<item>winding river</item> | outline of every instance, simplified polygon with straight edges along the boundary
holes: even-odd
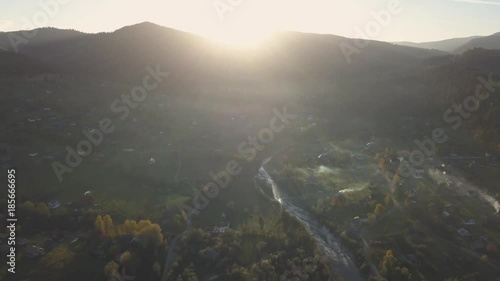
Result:
[[[357,267],[353,261],[352,255],[349,250],[342,246],[341,242],[324,226],[323,226],[306,211],[294,205],[291,201],[284,197],[278,186],[266,170],[265,165],[273,158],[268,158],[263,163],[259,170],[257,177],[258,178],[265,181],[271,189],[274,198],[271,198],[265,193],[260,185],[256,184],[256,186],[263,195],[271,200],[279,203],[284,209],[288,213],[299,220],[308,232],[315,240],[319,248],[330,262],[330,266],[333,272],[347,281],[362,281],[363,279]]]

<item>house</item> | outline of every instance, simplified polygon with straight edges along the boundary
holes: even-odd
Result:
[[[425,172],[425,170],[421,169],[415,169],[413,175],[414,178],[417,179],[422,179]]]
[[[466,225],[475,225],[475,221],[472,219],[466,219],[468,220],[464,220],[463,223]]]
[[[59,207],[60,207],[61,203],[57,200],[53,200],[48,203],[48,207],[51,209],[55,209]]]
[[[25,255],[30,258],[36,258],[45,255],[46,252],[45,249],[41,248],[42,247],[34,246],[32,245],[25,249]]]
[[[374,142],[370,142],[368,143],[364,146],[365,151],[366,150],[370,150],[375,144]]]
[[[471,236],[471,234],[465,229],[463,228],[458,229],[457,231],[461,236],[466,237]]]

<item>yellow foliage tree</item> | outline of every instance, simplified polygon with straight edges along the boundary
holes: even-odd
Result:
[[[387,276],[393,268],[394,264],[395,266],[396,259],[393,255],[393,254],[392,250],[388,250],[385,255],[382,259],[380,265],[380,269],[383,276]]]
[[[385,207],[381,204],[377,204],[375,209],[374,214],[377,218],[378,217],[384,213],[385,211]]]
[[[391,194],[387,194],[387,195],[384,200],[385,206],[389,207],[393,206],[394,202],[393,198]]]
[[[132,259],[132,254],[128,251],[124,252],[120,257],[120,263],[124,265],[125,266],[130,265],[130,263]]]
[[[108,279],[111,277],[116,275],[117,273],[118,268],[119,270],[119,265],[115,262],[113,261],[109,261],[104,268],[104,271],[105,275]]]
[[[158,247],[160,244],[164,242],[164,240],[161,228],[158,224],[149,224],[151,225],[145,227],[140,230],[139,235],[140,238],[143,246],[145,248],[149,246]]]
[[[117,236],[117,232],[114,224],[110,215],[107,215],[103,217],[104,229],[104,233],[102,234],[106,237],[112,238]]]
[[[137,235],[138,231],[139,231],[139,227],[136,221],[127,219],[120,227],[122,233],[129,233],[133,235]]]
[[[103,219],[101,215],[97,215],[96,219],[95,224],[96,229],[99,234],[104,236],[105,232],[104,224]]]
[[[35,213],[35,204],[33,202],[29,201],[25,201],[24,203],[19,206],[20,211],[26,212],[25,213],[30,215]]]
[[[152,223],[150,220],[140,220],[138,223],[138,231],[140,231],[145,228],[149,227]]]
[[[50,210],[46,204],[44,203],[36,203],[35,206],[34,211],[37,216],[44,217],[50,217]]]
[[[399,173],[400,172],[396,172],[396,173],[393,178],[391,182],[391,189],[394,191],[397,187],[401,181],[401,177]]]

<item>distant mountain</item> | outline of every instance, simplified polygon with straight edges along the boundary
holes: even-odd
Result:
[[[496,88],[488,99],[480,102],[480,107],[468,118],[464,118],[464,129],[485,145],[491,146],[500,152],[500,144],[499,140],[500,134],[500,97],[496,94],[500,89],[499,85],[500,79],[500,50],[491,50],[477,48],[467,51],[460,55],[451,55],[443,57],[436,57],[425,60],[420,69],[409,76],[412,81],[418,81],[426,86],[422,96],[425,102],[420,105],[422,118],[432,115],[439,119],[443,118],[443,113],[455,104],[463,104],[478,92],[479,88],[483,94],[486,90],[485,86],[478,88],[481,82],[477,78],[482,77],[486,80],[491,80],[493,85],[487,86]]]
[[[491,49],[500,49],[500,32],[492,35],[473,39],[458,48],[453,52],[458,53],[462,53],[468,50],[476,48]]]
[[[207,79],[213,81],[252,81],[265,77],[302,79],[308,76],[327,79],[340,79],[364,76],[372,77],[386,73],[398,73],[403,69],[407,69],[419,64],[422,59],[443,54],[443,52],[394,45],[389,43],[373,41],[364,49],[357,48],[354,39],[331,35],[308,34],[295,32],[287,32],[279,33],[271,39],[266,48],[257,55],[249,55],[244,51],[226,49],[214,45],[211,41],[199,36],[146,22],[122,28],[112,33],[86,34],[71,30],[39,29],[36,36],[20,48],[21,53],[44,61],[53,63],[60,68],[62,72],[80,74],[94,75],[102,77],[128,78],[143,74],[145,66],[159,64],[173,74],[181,76],[184,81],[195,79]],[[341,49],[341,44],[352,46],[351,63],[349,63]],[[6,33],[0,35],[0,47],[11,49]]]
[[[426,42],[419,43],[407,42],[395,42],[394,44],[405,46],[409,46],[419,48],[440,50],[456,54],[461,54],[468,50],[476,48],[491,49],[500,49],[500,32],[489,36],[476,36],[461,38],[456,38],[438,41]]]
[[[429,49],[433,49],[440,50],[452,53],[453,52],[473,39],[479,38],[482,36],[470,36],[472,37],[456,38],[448,39],[444,40],[427,42],[418,43],[410,42],[395,42],[395,44],[420,48]]]
[[[15,50],[12,42],[18,42],[18,50],[22,52],[26,50],[23,49],[28,46],[32,48],[53,42],[63,42],[67,40],[70,40],[87,36],[87,34],[78,31],[72,30],[64,30],[53,28],[39,28],[39,29],[28,31],[4,32],[0,32],[0,48],[2,48],[11,51]]]

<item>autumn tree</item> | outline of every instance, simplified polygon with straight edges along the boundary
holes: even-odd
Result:
[[[117,275],[118,273],[119,266],[116,262],[112,261],[109,261],[104,268],[104,272],[106,277],[108,280],[112,278],[112,277]]]
[[[46,204],[44,203],[39,203],[35,204],[34,212],[35,214],[36,215],[40,217],[50,217],[50,210]]]
[[[487,247],[486,249],[488,253],[497,253],[498,251],[498,246],[494,243],[488,243]]]
[[[182,274],[180,274],[176,280],[177,281],[197,281],[199,280],[194,270],[194,268],[193,264],[190,264],[190,266],[186,268],[185,269]]]
[[[125,266],[131,265],[130,264],[132,260],[132,255],[129,251],[125,251],[120,257],[120,263]]]
[[[99,234],[104,236],[105,230],[103,219],[101,215],[97,215],[96,219],[95,224],[96,229]]]
[[[107,215],[103,217],[104,231],[103,236],[110,238],[116,237],[117,236],[117,232],[114,224],[110,215]]]
[[[140,231],[139,232],[138,236],[140,239],[144,248],[150,247],[157,247],[161,245],[164,241],[164,240],[161,228],[158,224],[152,224],[149,220],[149,225],[146,226],[142,226]],[[139,223],[139,226],[141,226],[141,223]]]
[[[330,205],[333,207],[338,207],[340,203],[339,199],[337,197],[333,197],[330,203]]]
[[[402,268],[398,266],[395,270],[394,277],[393,279],[398,280],[404,281],[412,279],[411,278],[411,274],[407,267],[402,267]]]
[[[382,259],[380,263],[380,270],[383,276],[387,277],[391,274],[393,269],[396,262],[396,258],[393,255],[393,254],[392,250],[388,250]]]
[[[387,195],[384,200],[385,206],[390,207],[392,207],[394,204],[394,200],[392,195],[391,194],[387,194]]]
[[[377,204],[375,209],[374,214],[377,218],[378,217],[384,213],[385,211],[385,207],[381,204]]]
[[[121,234],[122,233],[128,233],[136,236],[139,231],[139,227],[136,221],[127,219],[120,227]]]
[[[31,215],[35,213],[35,204],[33,202],[29,201],[25,201],[24,203],[19,206],[19,210],[22,212],[23,212],[28,215]]]
[[[386,168],[385,165],[386,164],[384,156],[382,153],[377,153],[375,158],[377,159],[378,163],[378,167],[380,170],[380,171],[384,172]]]
[[[399,173],[400,172],[396,172],[396,173],[393,178],[390,185],[391,186],[391,190],[394,191],[395,191],[401,181],[401,177]]]

